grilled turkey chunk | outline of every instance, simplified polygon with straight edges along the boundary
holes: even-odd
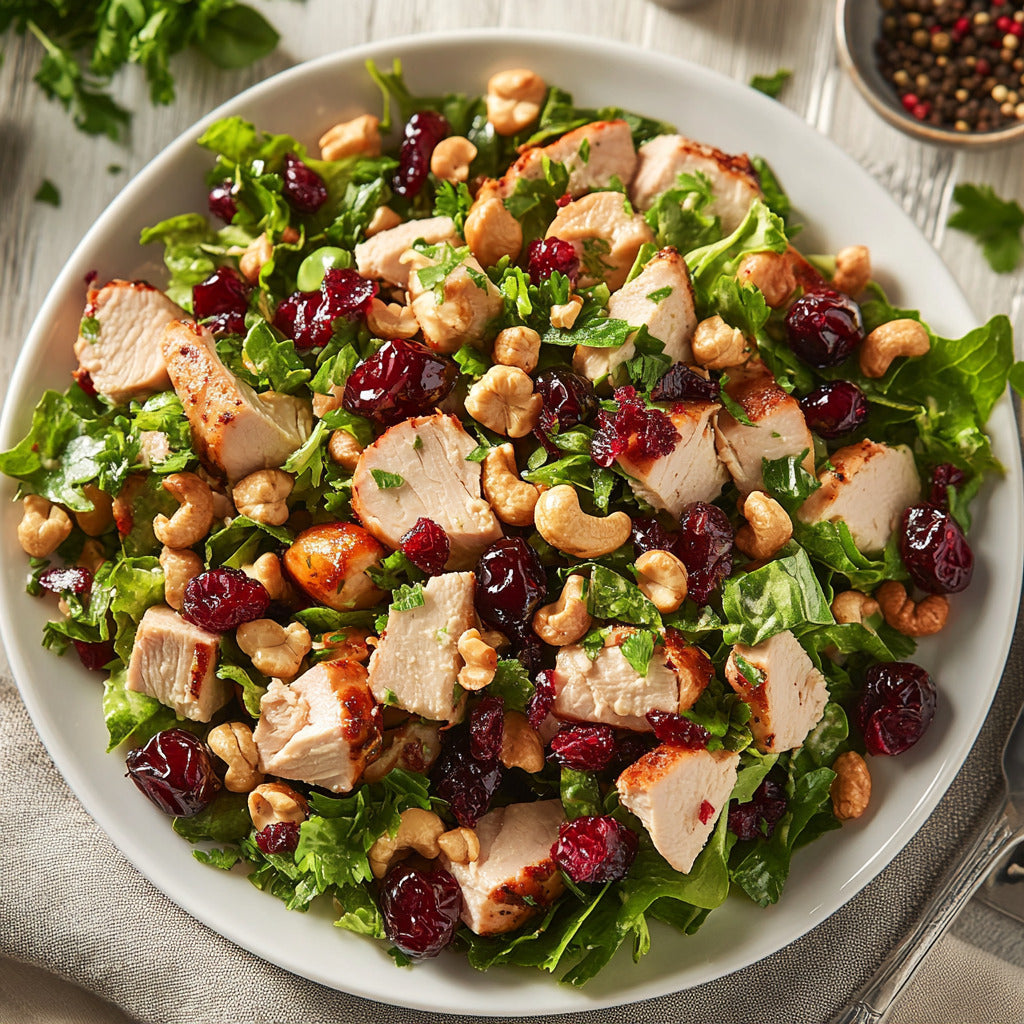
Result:
[[[761,195],[759,178],[747,155],[732,156],[710,146],[699,143],[679,135],[662,135],[651,139],[639,148],[636,169],[630,191],[630,199],[639,210],[648,210],[660,194],[675,186],[680,174],[704,174],[709,180],[714,198],[704,212],[719,217],[724,233],[729,234],[742,222],[754,200]]]
[[[422,588],[423,604],[403,611],[391,610],[388,617],[387,628],[369,662],[369,684],[375,698],[382,703],[391,703],[433,721],[458,721],[463,715],[465,696],[457,697],[455,688],[463,660],[458,651],[459,638],[476,624],[474,606],[475,576],[472,572],[444,573],[430,579]]]
[[[190,423],[194,447],[204,462],[225,475],[229,481],[236,481],[257,470],[280,467],[307,438],[313,425],[310,404],[275,392],[258,394],[228,370],[217,354],[212,333],[190,321],[175,320],[164,329],[162,349],[172,384],[181,401]]]
[[[380,753],[382,739],[382,714],[367,685],[366,669],[356,661],[341,660],[324,662],[312,668],[287,685],[276,679],[272,681],[260,704],[260,718],[253,735],[259,756],[259,769],[264,773],[323,787],[334,792],[349,792],[359,780],[366,765]]]
[[[726,806],[737,779],[738,753],[722,750],[712,752],[663,744],[646,754],[620,774],[616,783],[621,803],[639,818],[647,830],[655,847],[672,867],[683,873],[688,872],[710,836],[720,815]]]
[[[531,916],[551,905],[564,889],[561,875],[550,853],[564,817],[561,801],[555,799],[528,803],[513,804],[490,811],[479,820],[475,828],[480,845],[479,858],[472,863],[455,863],[442,853],[440,861],[460,885],[463,897],[462,920],[477,935],[501,934],[519,927]]]
[[[807,735],[821,718],[828,698],[828,690],[824,676],[815,668],[803,648],[788,629],[752,647],[737,645],[733,648],[725,668],[726,678],[730,685],[752,709],[750,725],[757,749],[764,753],[780,753],[801,746]]]
[[[663,343],[665,355],[673,361],[691,362],[692,358],[691,340],[697,325],[693,291],[687,266],[682,256],[674,248],[665,248],[656,253],[639,274],[612,294],[608,304],[608,317],[623,320],[633,327],[645,326],[651,336]],[[605,377],[636,354],[632,334],[619,348],[577,346],[573,360],[573,369],[595,382]]]
[[[215,673],[220,641],[219,636],[189,622],[164,604],[147,608],[140,623],[131,652],[126,679],[126,689],[147,694],[192,721],[209,722],[214,714],[232,698],[234,692],[230,683],[217,677]]]
[[[75,353],[79,361],[78,375],[88,373],[96,392],[118,403],[167,389],[170,384],[161,348],[162,332],[168,323],[188,315],[161,292],[145,282],[113,280],[100,289],[90,289],[83,324],[91,324],[91,329],[80,334],[75,344]]]
[[[636,496],[656,508],[669,511],[677,520],[686,504],[695,501],[713,502],[728,479],[728,474],[716,451],[715,424],[722,408],[718,403],[702,402],[678,402],[668,414],[680,437],[671,452],[655,458],[632,458],[627,454],[619,455],[616,460],[630,477],[629,482]]]
[[[835,451],[830,458],[830,468],[823,469],[818,478],[822,486],[806,500],[798,511],[799,518],[806,523],[845,521],[857,548],[867,554],[881,553],[895,529],[905,508],[919,500],[921,488],[913,454],[905,445],[891,447],[866,439]]]
[[[362,277],[382,280],[389,284],[404,288],[408,286],[410,269],[400,258],[420,238],[429,245],[456,241],[455,227],[451,218],[446,216],[409,221],[380,232],[355,246],[356,268]]]
[[[383,543],[397,550],[403,537],[421,517],[430,518],[443,528],[451,543],[447,570],[471,568],[485,548],[503,535],[500,524],[481,492],[481,465],[466,458],[477,446],[455,416],[438,413],[431,416],[412,418],[392,427],[362,452],[353,475],[352,507],[365,527]],[[399,476],[403,482],[399,486],[381,487],[372,472],[376,471]]]

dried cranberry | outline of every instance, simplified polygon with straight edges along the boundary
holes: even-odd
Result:
[[[377,283],[364,278],[354,270],[343,268],[328,269],[317,292],[294,292],[279,303],[274,316],[274,326],[295,343],[296,348],[305,349],[323,346],[332,338],[334,321],[341,318],[353,321],[364,317],[378,289]]]
[[[434,110],[424,110],[413,114],[405,126],[404,135],[399,154],[399,166],[392,179],[392,189],[397,195],[410,200],[419,194],[426,182],[430,167],[431,157],[437,144],[450,133],[449,123],[444,116]]]
[[[789,346],[802,361],[816,368],[836,366],[844,361],[864,338],[864,326],[860,309],[856,302],[843,294],[828,289],[806,294],[793,303],[786,315],[786,331]]]
[[[71,374],[78,387],[89,397],[95,397],[98,393],[89,371],[78,368]]]
[[[670,550],[672,542],[671,536],[658,520],[652,517],[637,516],[632,519],[631,539],[638,555],[653,550]]]
[[[186,817],[194,815],[211,803],[221,786],[209,748],[194,734],[183,729],[175,728],[157,733],[144,745],[129,752],[126,759],[128,774],[139,790],[167,814]]]
[[[222,567],[202,572],[187,583],[183,593],[182,615],[191,622],[211,632],[225,632],[236,629],[241,624],[263,617],[270,605],[270,596],[263,584],[238,569]]]
[[[531,727],[537,731],[548,714],[556,696],[556,692],[553,679],[553,673],[550,669],[539,672],[535,680],[535,689],[527,704],[526,711],[527,718]]]
[[[613,415],[602,410],[599,415],[599,428],[591,443],[591,456],[599,466],[610,467],[617,457],[624,455],[633,461],[652,460],[671,453],[680,439],[680,435],[669,417],[659,409],[648,408],[632,386],[616,388],[613,394],[618,407]]]
[[[406,863],[400,863],[389,870],[382,882],[379,897],[385,932],[390,940],[406,955],[417,958],[436,957],[453,939],[459,922],[462,904],[461,889],[452,875],[441,867],[418,868]]]
[[[606,724],[580,723],[567,723],[562,725],[550,741],[549,748],[552,760],[564,767],[587,771],[599,771],[608,766],[615,752],[616,738],[613,728]]]
[[[527,268],[532,284],[539,285],[553,273],[557,272],[566,276],[573,287],[577,284],[580,262],[576,249],[572,243],[555,237],[536,239],[530,242],[527,249]]]
[[[296,850],[300,835],[300,823],[293,821],[283,821],[271,823],[255,833],[255,841],[258,848],[265,854],[279,854],[292,853]]]
[[[637,761],[652,748],[653,744],[650,734],[646,734],[623,730],[616,735],[615,751],[609,766],[616,773],[620,772]]]
[[[102,671],[116,656],[113,645],[110,641],[85,641],[73,639],[72,643],[83,666],[87,669],[95,671]]]
[[[868,752],[874,755],[896,755],[910,748],[921,738],[933,719],[936,705],[936,689],[928,673],[918,665],[908,662],[887,662],[871,666],[865,673],[865,688],[856,709],[857,720]]]
[[[662,402],[699,401],[718,402],[720,398],[720,385],[717,375],[706,377],[695,369],[682,363],[677,362],[670,366],[655,385],[651,392],[651,401]]]
[[[732,566],[733,529],[726,514],[716,506],[701,502],[694,502],[684,507],[679,519],[679,531],[673,536],[672,550],[686,566],[688,574],[688,596],[701,605],[706,604],[717,585],[731,574]]]
[[[63,593],[70,592],[77,595],[87,594],[91,589],[93,581],[93,574],[89,569],[80,567],[67,566],[49,568],[41,573],[37,579],[42,588],[54,593]]]
[[[539,668],[544,658],[545,647],[533,631],[531,623],[527,620],[510,629],[508,635],[514,655],[528,671],[534,671]]]
[[[248,309],[248,299],[251,288],[238,272],[232,268],[224,266],[217,269],[209,278],[192,287],[193,314],[216,335],[245,334],[245,314]]]
[[[750,840],[771,837],[779,821],[786,812],[788,804],[783,788],[771,779],[765,778],[756,790],[749,802],[735,806],[730,810],[728,818],[728,827],[740,840]]]
[[[707,729],[677,713],[654,709],[646,714],[646,718],[653,730],[656,737],[660,742],[690,749],[706,749],[710,734]]]
[[[320,176],[292,153],[287,153],[284,158],[282,195],[292,208],[301,213],[313,214],[326,202],[328,195],[326,185]]]
[[[910,506],[903,512],[900,550],[903,561],[913,581],[922,589],[931,593],[945,594],[963,591],[969,585],[973,572],[973,553],[959,525],[949,512],[929,504]]]
[[[843,380],[825,382],[799,401],[808,427],[822,438],[829,440],[845,436],[862,426],[868,415],[868,401],[862,390],[852,382]]]
[[[440,525],[426,517],[419,517],[412,528],[401,537],[399,544],[401,551],[417,568],[431,576],[441,574],[450,555],[450,542],[448,536]]]
[[[487,811],[494,794],[501,782],[503,771],[500,761],[482,761],[472,756],[468,726],[449,730],[445,735],[444,746],[431,774],[436,794],[448,802],[450,809],[460,826],[472,828]]]
[[[237,212],[237,206],[234,196],[234,182],[229,178],[212,187],[208,194],[208,208],[211,214],[217,217],[225,223],[231,223]]]
[[[948,463],[936,465],[931,473],[929,493],[928,499],[929,503],[941,509],[948,509],[948,488],[958,488],[966,481],[966,475],[960,468]]]
[[[450,393],[459,376],[458,365],[451,359],[436,353],[419,341],[395,339],[386,341],[377,351],[354,368],[345,385],[342,402],[347,411],[363,416],[383,426],[391,426],[405,419],[430,411]]]
[[[592,383],[585,378],[565,368],[553,368],[544,371],[538,375],[534,383],[534,392],[542,397],[542,406],[539,421],[540,428],[548,434],[556,430],[563,432],[590,420],[598,410],[598,402]]]
[[[503,737],[504,700],[500,696],[488,695],[483,698],[473,709],[470,715],[469,731],[470,737],[470,753],[475,759],[485,762],[494,762],[500,757]]]
[[[713,804],[705,799],[702,802],[698,812],[698,818],[701,824],[706,824],[711,820],[714,815],[716,810]]]
[[[483,621],[509,635],[522,633],[522,623],[528,623],[546,593],[547,581],[543,566],[536,551],[520,537],[499,539],[482,553],[475,570],[476,579],[475,602],[477,611]]]
[[[637,855],[639,843],[636,833],[620,822],[609,816],[583,816],[559,825],[558,837],[551,849],[551,855],[562,871],[577,883],[618,881],[626,876]]]

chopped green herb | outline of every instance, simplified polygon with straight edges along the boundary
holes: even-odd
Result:
[[[1021,231],[1024,226],[1024,209],[1015,201],[1001,199],[989,185],[958,184],[954,189],[953,199],[961,208],[952,213],[947,222],[949,226],[974,236],[991,268],[998,273],[1010,273],[1020,264],[1024,249]]]
[[[371,469],[370,471],[373,478],[377,485],[381,489],[392,489],[400,487],[405,484],[405,479],[399,474],[377,469]]]
[[[777,98],[787,82],[792,76],[793,72],[788,69],[779,68],[774,74],[769,76],[757,75],[752,76],[749,84],[753,88],[773,98]]]
[[[34,196],[35,201],[47,204],[55,207],[59,207],[61,203],[61,198],[60,193],[56,186],[48,179],[44,179]]]

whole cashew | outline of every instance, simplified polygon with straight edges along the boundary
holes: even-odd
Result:
[[[655,549],[643,553],[636,561],[638,586],[642,593],[654,604],[658,611],[666,614],[676,611],[686,598],[688,591],[688,574],[685,566],[677,556],[665,550]]]
[[[591,627],[592,620],[582,595],[585,579],[582,575],[574,574],[566,579],[561,594],[556,602],[540,607],[535,613],[532,620],[532,626],[536,635],[547,644],[560,647],[575,643],[584,636]]]
[[[431,155],[430,168],[435,177],[453,182],[465,182],[468,177],[470,165],[477,155],[477,147],[467,138],[460,136],[450,136],[437,143]]]
[[[382,879],[393,863],[414,851],[427,859],[434,859],[440,855],[439,837],[447,830],[440,817],[433,812],[414,807],[401,812],[398,832],[393,837],[386,833],[376,840],[367,853],[372,873],[375,878]]]
[[[264,781],[264,774],[258,770],[259,758],[250,727],[242,722],[228,722],[217,726],[208,733],[207,742],[214,753],[228,765],[224,780],[225,788],[231,792],[248,793]]]
[[[294,478],[289,474],[279,469],[263,469],[248,475],[235,484],[232,493],[233,500],[239,513],[255,521],[277,526],[283,525],[288,519],[290,514],[286,501],[294,485]]]
[[[379,156],[381,152],[381,138],[379,130],[379,118],[369,114],[363,114],[348,121],[336,124],[323,134],[318,141],[322,159],[326,161],[335,161],[351,155],[362,154],[369,156]]]
[[[265,588],[273,601],[290,604],[294,598],[293,588],[284,575],[279,557],[272,551],[259,556],[253,564],[242,566],[243,571],[249,576],[262,584]]]
[[[582,511],[576,490],[571,485],[558,485],[540,494],[535,511],[535,526],[545,540],[562,552],[583,559],[599,557],[617,550],[629,539],[633,522],[625,512],[619,511],[605,517],[590,516]]]
[[[515,711],[505,711],[503,721],[502,746],[499,760],[508,768],[519,768],[531,774],[541,771],[545,765],[544,746],[539,734],[530,725],[525,715]]]
[[[886,581],[875,592],[875,597],[887,624],[905,635],[915,637],[932,635],[942,630],[947,622],[949,608],[948,599],[945,595],[931,594],[917,603],[909,597],[903,584],[896,581]]]
[[[328,444],[328,453],[334,462],[346,469],[354,472],[363,449],[358,440],[347,430],[340,428],[332,432]]]
[[[240,625],[236,631],[236,639],[239,646],[251,659],[254,667],[265,675],[285,680],[292,678],[298,673],[302,660],[312,647],[311,637],[306,627],[294,621],[285,627],[270,619],[258,619]]]
[[[183,591],[188,582],[203,571],[203,560],[191,549],[175,549],[165,545],[160,552],[159,561],[164,573],[164,585],[165,601],[172,608],[180,612],[183,604]]]
[[[706,369],[720,370],[739,365],[747,359],[748,353],[746,339],[740,330],[730,326],[717,314],[700,322],[697,326],[692,341],[694,361]]]
[[[898,357],[915,357],[927,354],[930,349],[930,339],[926,328],[916,320],[906,318],[890,321],[880,325],[868,334],[861,344],[859,351],[860,367],[865,376],[878,379],[885,375],[894,359]]]
[[[854,623],[863,624],[865,620],[879,611],[879,604],[875,599],[857,590],[848,590],[836,594],[831,604],[831,611],[837,622],[843,624]]]
[[[112,497],[94,485],[86,484],[83,488],[84,495],[92,502],[94,507],[91,511],[74,513],[75,520],[80,529],[90,537],[96,537],[101,535],[113,525],[112,504]]]
[[[464,662],[464,667],[458,672],[458,682],[465,690],[476,691],[484,688],[493,680],[497,667],[498,658],[495,649],[483,641],[479,630],[473,628],[462,633],[457,644],[458,651]]]
[[[851,296],[856,296],[864,290],[871,278],[870,250],[861,244],[842,248],[836,255],[836,264],[832,282],[834,288]]]
[[[514,135],[538,118],[547,89],[545,82],[535,73],[527,69],[511,69],[494,74],[488,82],[486,101],[488,120],[500,136]]]
[[[465,401],[466,411],[481,424],[499,434],[514,438],[524,437],[532,431],[537,424],[543,402],[541,395],[534,393],[533,382],[529,376],[517,367],[497,365],[491,367],[470,389]]]
[[[273,246],[266,233],[262,233],[249,244],[241,255],[239,261],[239,270],[250,284],[255,284],[258,280],[261,269],[273,257]]]
[[[157,540],[171,548],[189,548],[205,537],[209,531],[214,519],[214,503],[210,487],[197,475],[185,472],[172,474],[164,479],[162,487],[179,502],[180,506],[170,519],[161,513],[153,519],[153,530]]]
[[[521,479],[516,469],[514,448],[509,442],[490,449],[482,464],[482,487],[484,495],[501,521],[512,526],[528,526],[533,524],[534,512],[539,496],[536,486]]]
[[[517,367],[527,374],[532,373],[538,362],[541,344],[540,336],[534,329],[524,326],[514,326],[502,330],[496,337],[493,350],[493,357],[496,363]]]
[[[250,793],[248,799],[248,808],[255,830],[260,831],[268,825],[283,822],[293,822],[300,823],[308,818],[309,810],[307,799],[287,784],[279,782],[258,784]]]
[[[795,274],[789,261],[784,254],[766,251],[748,254],[741,260],[736,275],[738,281],[755,286],[761,291],[768,306],[772,308],[782,307],[797,286]]]
[[[851,750],[838,756],[831,769],[836,773],[830,791],[835,817],[842,821],[861,817],[870,802],[871,788],[871,778],[866,762],[861,755]]]
[[[465,864],[474,862],[479,858],[480,848],[478,836],[474,830],[466,827],[460,827],[446,832],[438,837],[438,845],[441,852],[453,863]]]
[[[27,495],[23,500],[23,515],[17,530],[17,536],[20,544],[25,553],[34,558],[44,558],[52,554],[70,534],[72,529],[71,519],[63,509],[38,495]]]
[[[507,209],[502,199],[495,196],[486,196],[475,201],[466,218],[463,231],[466,242],[474,256],[483,267],[492,266],[505,255],[513,261],[517,259],[522,248],[523,236],[521,225]]]
[[[377,208],[371,218],[365,230],[365,237],[369,238],[374,235],[397,226],[402,222],[401,216],[389,206],[384,205]]]
[[[412,307],[395,303],[386,303],[376,297],[371,300],[370,307],[366,315],[367,325],[373,335],[388,339],[401,338],[406,339],[411,338],[419,331],[419,325]]]
[[[745,554],[756,560],[767,560],[779,552],[792,538],[793,529],[791,520],[783,507],[773,498],[761,491],[753,491],[745,498],[741,512],[748,522],[738,530],[735,537],[736,546]]]

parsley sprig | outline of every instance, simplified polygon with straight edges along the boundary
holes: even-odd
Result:
[[[1010,273],[1018,266],[1024,253],[1024,242],[1020,233],[1024,224],[1024,210],[1016,201],[1000,199],[991,186],[962,183],[955,186],[952,199],[961,207],[948,218],[949,226],[974,236],[993,270],[999,273]]]

